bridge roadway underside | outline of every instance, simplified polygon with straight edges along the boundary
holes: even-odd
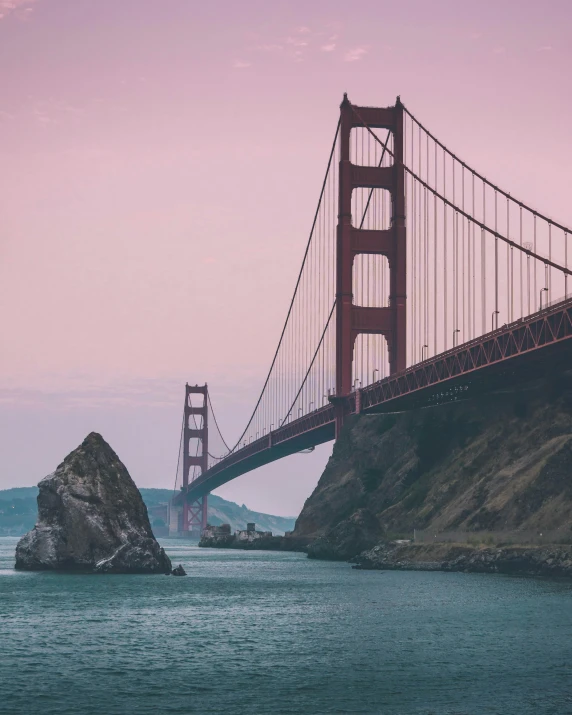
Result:
[[[556,384],[566,370],[572,370],[572,339],[564,342],[560,342],[489,365],[485,368],[450,378],[443,382],[395,398],[362,410],[363,414],[395,413],[436,406],[450,402],[468,399],[477,399],[480,395],[502,392],[515,392],[525,390],[526,386],[542,378],[551,378]]]
[[[514,392],[541,378],[549,378],[556,389],[564,371],[572,369],[572,299],[536,315],[517,325],[513,324],[453,350],[414,366],[403,373],[380,381],[360,390],[361,409],[356,411],[356,392],[348,397],[348,416],[358,411],[363,414],[393,413],[429,407],[500,391]],[[239,476],[259,467],[313,446],[335,439],[334,405],[327,405],[274,431],[271,438],[267,435],[247,445],[216,464],[190,484],[186,494],[189,501],[196,499]],[[489,351],[485,363],[481,363],[484,349]],[[175,502],[180,502],[185,495],[179,494]],[[512,339],[516,335],[519,344]]]
[[[335,438],[335,421],[332,420],[320,426],[304,432],[294,437],[246,456],[239,461],[226,467],[223,471],[216,473],[216,465],[189,484],[188,499],[193,500],[201,497],[233,479],[257,468],[309,448],[331,441]]]
[[[557,383],[560,374],[567,369],[572,369],[572,340],[559,343],[497,363],[471,373],[448,379],[445,384],[441,383],[382,403],[374,407],[363,409],[362,414],[394,413],[435,406],[453,401],[475,398],[486,393],[521,390],[525,385],[541,378],[550,377]],[[322,444],[335,439],[335,425],[334,420],[280,443],[249,455],[219,472],[211,475],[212,469],[208,471],[189,486],[188,499],[198,498],[235,478],[260,467],[305,449]]]

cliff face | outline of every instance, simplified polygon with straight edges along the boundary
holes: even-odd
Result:
[[[296,523],[294,535],[317,540],[309,555],[345,558],[371,546],[385,534],[412,534],[413,529],[480,531],[552,530],[572,528],[572,377],[561,375],[517,392],[483,396],[479,399],[394,415],[358,416],[350,420],[334,447],[333,454],[314,492],[307,501]],[[355,546],[344,545],[340,552],[339,533],[352,529],[355,536]],[[367,528],[356,529],[356,521],[367,524]]]
[[[91,433],[77,449],[70,453],[54,472],[39,483],[38,506],[38,521],[35,527],[20,540],[16,549],[16,569],[31,570],[82,570],[122,573],[168,573],[171,569],[170,560],[153,536],[145,505],[137,488],[126,469],[115,453],[99,434]]]

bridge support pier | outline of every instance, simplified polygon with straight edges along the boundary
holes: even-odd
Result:
[[[342,427],[345,415],[349,412],[349,400],[352,389],[353,356],[356,337],[361,333],[384,335],[388,345],[390,375],[406,368],[406,237],[405,214],[405,176],[403,162],[403,107],[398,99],[394,107],[378,108],[353,106],[345,95],[340,108],[340,150],[338,216],[336,262],[336,397],[332,401],[336,406],[336,439]],[[353,265],[355,256],[360,254],[375,254],[385,256],[388,260],[390,276],[389,307],[367,307],[355,305],[353,301]],[[353,128],[387,129],[393,133],[393,162],[391,166],[363,167],[352,164],[350,156],[350,136]],[[391,196],[392,215],[390,228],[385,230],[363,230],[352,224],[351,203],[353,190],[361,187],[387,190]]]
[[[192,501],[185,500],[183,507],[182,531],[184,535],[201,535],[207,524],[208,495]]]

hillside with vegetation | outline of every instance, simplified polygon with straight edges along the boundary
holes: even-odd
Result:
[[[309,554],[328,558],[349,558],[383,540],[413,537],[416,529],[434,535],[449,531],[463,534],[508,533],[526,536],[551,532],[559,543],[571,542],[572,534],[572,375],[560,374],[514,391],[485,395],[470,401],[462,401],[400,414],[359,416],[349,420],[334,448],[332,456],[316,488],[307,501],[296,523],[294,535],[312,541]]]

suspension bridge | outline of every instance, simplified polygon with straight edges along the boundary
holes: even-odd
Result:
[[[572,342],[572,297],[569,290],[568,246],[571,230],[515,198],[471,167],[434,136],[398,98],[394,106],[379,108],[355,106],[344,96],[304,256],[275,353],[251,415],[239,439],[229,444],[221,434],[206,386],[186,386],[177,478],[182,486],[172,502],[179,507],[179,530],[185,532],[205,528],[208,492],[253,469],[336,438],[349,414],[396,412],[464,398],[489,390],[514,389],[530,379],[569,365]]]

